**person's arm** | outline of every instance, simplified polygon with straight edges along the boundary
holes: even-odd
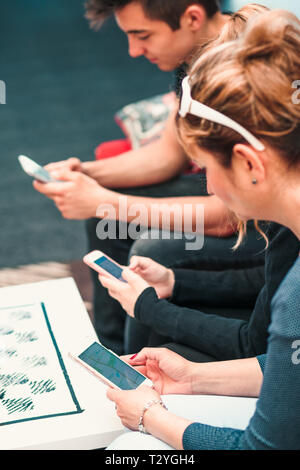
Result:
[[[215,307],[220,307],[220,299],[222,299],[222,307],[230,307],[253,308],[257,299],[258,294],[265,284],[265,265],[244,269],[225,269],[222,271],[210,271],[208,266],[204,266],[203,270],[175,269],[171,269],[164,266],[147,257],[136,256],[132,256],[130,260],[129,269],[140,276],[152,287],[154,287],[159,298],[167,299],[172,303],[181,306],[192,308]],[[218,296],[213,295],[217,290]]]
[[[145,227],[164,228],[175,230],[202,233],[213,236],[229,236],[236,230],[235,221],[231,213],[221,200],[215,196],[203,197],[193,197],[153,198],[123,195],[119,193],[102,187],[95,180],[80,172],[57,170],[54,174],[56,178],[64,182],[42,184],[35,180],[33,184],[35,189],[49,198],[53,199],[63,216],[68,219],[80,220],[92,217],[124,221],[128,223],[133,222]]]
[[[236,220],[231,212],[218,197],[214,196],[204,197],[199,196],[159,198],[160,199],[139,196],[121,195],[110,190],[108,195],[101,201],[96,213],[97,217],[102,218],[106,213],[107,205],[113,209],[116,219],[122,221],[129,223],[135,221],[138,216],[140,226],[157,228],[174,231],[185,231],[191,233],[222,237],[231,236],[236,230]]]
[[[251,357],[266,353],[269,321],[269,313],[266,302],[266,288],[264,287],[259,295],[249,321],[232,318],[228,318],[218,315],[217,306],[214,313],[207,314],[202,311],[175,305],[163,299],[158,299],[154,288],[148,287],[139,296],[134,307],[134,317],[145,325],[155,330],[158,334],[171,338],[173,342],[187,345],[213,357],[228,360]]]
[[[127,282],[123,283],[116,279],[110,277],[99,275],[99,281],[108,291],[109,295],[118,301],[129,316],[133,317],[159,334],[172,339],[173,342],[189,346],[210,356],[224,360],[247,358],[266,353],[267,348],[268,328],[270,321],[268,299],[268,290],[265,284],[256,301],[254,309],[248,321],[237,318],[225,317],[218,313],[218,307],[214,308],[216,312],[207,314],[200,310],[175,305],[164,299],[159,298],[155,289],[139,275],[124,266],[122,276]]]
[[[194,368],[195,372],[192,376],[192,394],[197,395],[211,395],[228,396],[251,397],[258,397],[261,389],[263,377],[263,370],[257,357],[242,359],[199,364],[195,364]]]
[[[128,359],[129,364],[137,368],[153,382],[155,390],[162,395],[174,394],[195,395],[216,395],[223,396],[258,397],[261,389],[265,365],[266,355],[243,359],[238,359],[230,361],[223,361],[204,363],[196,363],[183,358],[176,353],[165,348],[144,348],[139,353]]]
[[[140,367],[141,371],[153,382],[154,388],[142,387],[134,391],[124,391],[108,390],[107,397],[115,402],[118,415],[126,427],[136,430],[141,411],[147,402],[154,400],[160,400],[161,394],[192,394],[209,394],[214,395],[218,393],[223,396],[258,396],[262,381],[262,373],[256,358],[238,361],[204,364],[191,363],[172,352],[161,348],[145,348],[130,361],[133,366]],[[143,414],[143,425],[147,432],[160,439],[177,449],[183,449],[183,437],[188,429],[193,425],[190,420],[177,416],[163,408],[160,404],[154,404]]]
[[[196,392],[226,395],[251,396],[259,395],[255,413],[245,430],[212,426],[197,422],[193,423],[173,415],[158,405],[151,407],[144,416],[144,423],[147,431],[177,449],[194,450],[292,450],[299,449],[300,436],[300,429],[297,425],[300,415],[300,407],[298,393],[300,385],[299,362],[299,356],[295,347],[299,340],[300,330],[298,321],[300,296],[298,286],[300,270],[300,261],[280,287],[272,301],[272,320],[267,355],[247,360],[195,365],[195,377],[193,381]],[[262,381],[262,369],[265,374]]]
[[[260,392],[263,380],[263,376],[262,371],[256,358],[251,358],[242,360],[229,361],[217,363],[197,364],[193,365],[195,372],[192,385],[194,394],[247,397],[258,397]],[[158,405],[154,405],[145,413],[144,420],[144,425],[147,432],[169,444],[176,449],[182,450],[194,441],[198,448],[205,448],[206,443],[209,449],[210,445],[215,446],[215,443],[203,442],[203,436],[207,433],[213,440],[215,429],[223,440],[224,450],[229,443],[234,435],[235,439],[241,439],[242,431],[232,429],[223,431],[222,429],[196,423],[192,423],[188,420],[169,412]]]
[[[220,450],[224,449],[257,450],[299,450],[300,434],[300,429],[298,425],[300,417],[300,404],[299,399],[300,377],[299,371],[300,363],[294,347],[300,338],[299,317],[300,293],[299,288],[300,263],[299,260],[283,282],[273,299],[271,307],[272,311],[272,322],[269,329],[270,333],[269,345],[266,357],[259,357],[260,364],[264,369],[264,378],[255,413],[245,431],[207,426],[197,423],[190,424],[183,433],[183,445],[185,449],[203,449]]]
[[[161,137],[155,141],[138,149],[127,152],[113,158],[89,162],[82,162],[82,171],[99,182],[99,184],[108,188],[120,188],[144,186],[156,184],[166,181],[176,176],[186,169],[188,165],[188,159],[178,142],[174,120],[176,115],[175,110],[168,118],[164,131]]]
[[[258,295],[265,283],[265,265],[240,269],[225,269],[221,271],[211,271],[206,265],[202,270],[173,269],[173,276],[175,280],[173,283],[173,290],[169,297],[169,301],[179,306],[184,306],[192,308],[202,308],[204,304],[207,307],[219,307],[221,298],[222,307],[249,308],[253,308],[257,299]],[[213,292],[219,292],[216,297]]]

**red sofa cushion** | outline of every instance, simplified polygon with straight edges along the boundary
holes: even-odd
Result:
[[[126,152],[132,149],[132,147],[129,139],[120,139],[102,143],[98,146],[96,147],[95,152],[95,156],[96,160],[99,160],[114,157]]]

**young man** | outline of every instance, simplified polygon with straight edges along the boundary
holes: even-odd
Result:
[[[178,0],[175,8],[172,0],[131,1],[121,0],[89,0],[86,5],[88,18],[93,26],[100,25],[105,17],[113,13],[120,28],[126,33],[129,43],[129,54],[133,57],[144,55],[161,69],[167,71],[173,70],[184,63],[188,64],[197,48],[216,36],[227,20],[227,16],[220,13],[217,0]],[[163,136],[159,140],[136,151],[128,152],[113,159],[80,163],[76,158],[49,166],[51,170],[67,170],[76,171],[72,174],[59,175],[73,184],[43,187],[36,185],[36,189],[54,199],[64,218],[85,219],[95,216],[99,204],[112,204],[118,212],[119,194],[106,188],[133,188],[161,184],[181,174],[188,164],[187,158],[177,141],[174,125],[175,110],[167,122]],[[206,198],[200,201],[198,197],[175,201],[170,201],[167,194],[163,203],[203,203],[207,209],[205,224],[205,233],[209,235],[226,236],[233,233],[232,223],[228,223],[228,212],[217,198]],[[134,199],[128,198],[128,207],[135,202],[145,204],[150,213],[153,198]],[[201,195],[199,189],[194,196]],[[179,195],[189,196],[188,192]],[[129,223],[133,217],[128,216]],[[177,196],[173,192],[171,197]]]
[[[188,164],[187,157],[177,141],[174,122],[176,110],[170,116],[160,139],[138,150],[132,151],[108,160],[85,162],[74,159],[49,165],[48,169],[55,172],[58,179],[65,180],[65,184],[34,184],[38,191],[53,199],[64,217],[72,219],[89,219],[88,224],[89,249],[100,249],[121,264],[127,264],[129,251],[132,247],[133,239],[111,239],[99,240],[96,230],[100,215],[99,207],[112,207],[120,225],[132,222],[137,215],[131,210],[136,203],[142,204],[145,211],[145,217],[140,224],[145,228],[153,225],[151,210],[158,203],[157,229],[163,228],[164,216],[170,217],[170,209],[175,204],[182,209],[188,205],[191,209],[189,215],[191,231],[197,229],[197,206],[204,205],[204,230],[206,242],[204,249],[198,252],[185,251],[185,240],[138,240],[139,247],[134,253],[149,256],[161,263],[174,267],[200,267],[211,270],[259,266],[263,265],[263,255],[254,257],[263,247],[263,243],[257,240],[254,230],[249,232],[248,242],[242,250],[233,255],[231,249],[234,244],[235,227],[230,214],[221,201],[214,196],[207,197],[205,176],[200,174],[187,176],[182,174]],[[129,44],[129,53],[133,58],[143,55],[162,70],[171,71],[184,64],[188,65],[198,47],[216,37],[229,18],[222,14],[216,0],[115,0],[91,0],[86,3],[87,16],[93,27],[100,27],[105,18],[113,13],[119,26],[127,36]],[[92,272],[95,290],[94,306],[96,331],[102,343],[118,353],[123,353],[123,341],[125,314],[116,302],[112,300],[98,282],[96,274]],[[120,211],[120,196],[125,193],[127,212]],[[170,230],[176,230],[175,213],[170,221]],[[257,293],[261,287],[261,276],[258,276]],[[177,254],[174,261],[173,250]]]

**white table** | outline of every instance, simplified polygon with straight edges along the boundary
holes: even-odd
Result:
[[[19,305],[36,302],[44,302],[46,306],[49,320],[80,407],[85,411],[79,414],[69,415],[22,422],[0,426],[0,449],[31,449],[72,450],[97,449],[105,447],[121,433],[124,429],[114,409],[114,404],[106,398],[107,387],[98,379],[69,357],[69,352],[79,347],[83,349],[97,339],[96,334],[73,278],[64,278],[57,280],[53,280],[2,288],[0,290],[0,307]]]

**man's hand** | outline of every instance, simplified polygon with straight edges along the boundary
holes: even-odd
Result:
[[[102,187],[93,179],[87,176],[82,173],[73,171],[61,170],[51,174],[61,182],[44,184],[34,180],[33,185],[35,189],[42,194],[53,200],[64,218],[68,219],[81,220],[87,219],[96,216],[98,206],[105,201],[105,197],[109,191]]]
[[[45,169],[51,173],[53,172],[60,171],[72,171],[83,172],[82,162],[77,158],[76,157],[72,157],[70,158],[62,161],[56,162],[51,163],[45,166]]]

